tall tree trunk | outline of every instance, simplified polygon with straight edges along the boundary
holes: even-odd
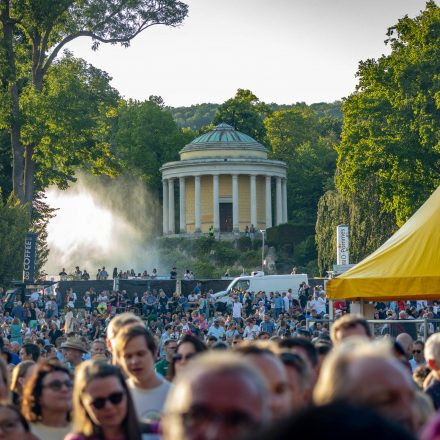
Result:
[[[24,178],[24,148],[21,142],[21,122],[19,104],[19,96],[15,60],[15,55],[13,45],[13,22],[10,16],[10,1],[6,0],[2,2],[0,9],[0,19],[2,23],[3,30],[3,34],[2,38],[4,46],[6,50],[7,68],[7,76],[9,80],[9,92],[11,101],[10,116],[10,120],[11,128],[10,132],[13,162],[13,192],[23,204],[25,201]]]
[[[17,84],[12,84],[10,91],[11,99],[12,103],[11,108],[12,112],[11,117],[11,144],[13,156],[13,191],[15,195],[22,203],[26,203],[25,197],[24,180],[24,169],[25,165],[24,150],[21,140],[21,126],[20,119],[19,102]]]
[[[34,194],[35,165],[35,163],[32,157],[33,151],[33,145],[27,145],[26,148],[25,162],[24,177],[24,197],[25,203],[29,204],[29,211],[31,214],[32,206],[32,202]]]

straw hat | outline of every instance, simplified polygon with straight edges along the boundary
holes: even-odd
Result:
[[[80,338],[76,337],[69,337],[65,342],[61,344],[61,348],[68,348],[75,349],[84,353],[87,353],[87,349],[85,344]]]

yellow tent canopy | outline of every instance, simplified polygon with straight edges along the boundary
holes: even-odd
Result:
[[[327,283],[326,290],[329,299],[362,299],[370,301],[405,299],[440,299],[440,186],[409,220],[389,239],[377,250],[348,271]]]

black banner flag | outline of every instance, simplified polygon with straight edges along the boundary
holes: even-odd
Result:
[[[36,252],[36,247],[37,235],[34,233],[27,233],[25,240],[24,252],[23,271],[23,282],[31,284],[35,282],[35,274]]]

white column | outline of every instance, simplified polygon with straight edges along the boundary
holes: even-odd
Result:
[[[201,190],[200,183],[201,179],[200,176],[195,176],[195,232],[201,232]]]
[[[168,203],[169,213],[168,217],[169,225],[168,231],[170,235],[175,233],[175,208],[174,187],[174,180],[172,177],[168,182],[168,190],[169,198]]]
[[[238,194],[238,176],[233,174],[232,178],[232,182],[233,202],[233,231],[235,232],[239,232],[239,215]]]
[[[285,178],[283,179],[282,180],[282,201],[283,207],[282,205],[283,215],[283,223],[287,223],[288,219],[287,212],[287,179]]]
[[[180,229],[180,233],[185,233],[186,231],[186,204],[185,183],[185,177],[180,177],[179,180],[179,211]]]
[[[283,220],[282,215],[282,188],[281,177],[277,177],[276,180],[276,225],[280,225],[281,224]]]
[[[250,194],[251,198],[250,211],[251,223],[256,229],[257,227],[257,206],[256,185],[256,176],[251,174],[250,179]]]
[[[162,184],[163,182],[163,235],[169,234],[168,233],[168,183],[167,179],[163,179]]]
[[[271,189],[271,176],[266,176],[266,198],[265,196],[266,204],[266,229],[272,227],[272,210]]]
[[[219,212],[219,176],[217,175],[213,175],[213,222],[214,230],[215,232],[219,231],[220,227]]]

